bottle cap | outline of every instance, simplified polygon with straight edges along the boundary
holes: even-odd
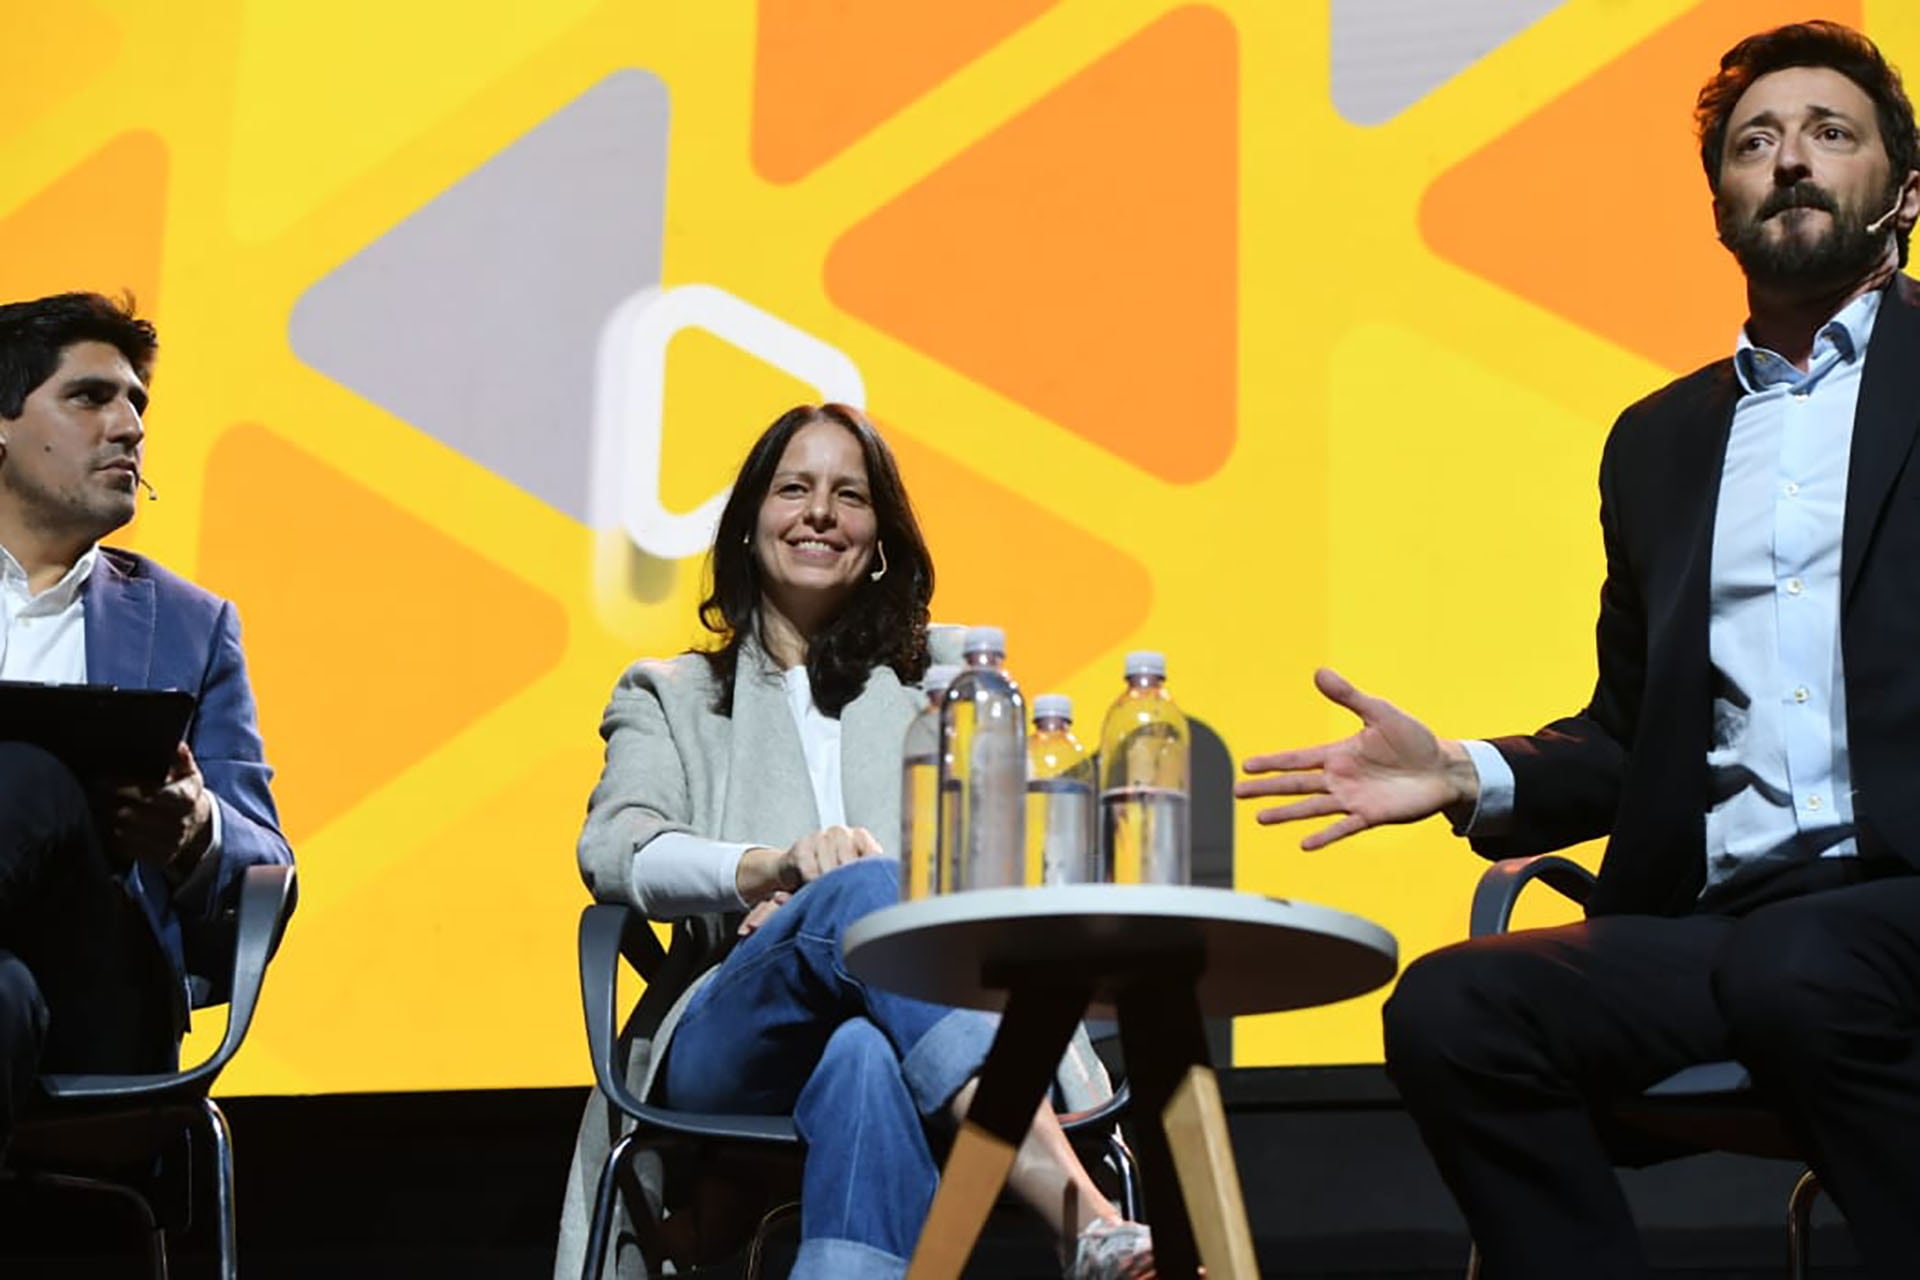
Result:
[[[1050,694],[1037,695],[1032,704],[1032,712],[1034,719],[1055,718],[1072,721],[1072,700],[1068,695]]]
[[[927,669],[921,683],[922,690],[929,694],[940,692],[947,688],[963,669],[959,666],[951,664],[935,664]]]
[[[967,629],[963,643],[963,652],[969,656],[980,653],[990,653],[1006,656],[1006,643],[1004,630],[1000,627],[988,626],[974,626]]]
[[[1135,676],[1146,675],[1164,678],[1166,674],[1166,661],[1164,653],[1157,651],[1134,651],[1128,653],[1125,660],[1125,675],[1130,678]]]

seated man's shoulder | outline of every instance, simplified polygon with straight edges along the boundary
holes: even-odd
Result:
[[[150,583],[156,595],[166,599],[170,607],[187,609],[213,617],[226,607],[227,601],[148,557],[119,548],[102,546],[100,552],[102,570],[130,583],[143,582]]]
[[[1620,426],[1651,420],[1657,422],[1694,415],[1703,409],[1728,403],[1740,385],[1734,373],[1734,360],[1723,357],[1710,365],[1704,365],[1654,391],[1647,391],[1620,415]]]

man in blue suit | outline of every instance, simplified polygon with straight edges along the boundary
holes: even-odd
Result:
[[[162,1071],[174,1066],[190,1003],[186,975],[228,945],[221,923],[247,866],[292,862],[273,801],[233,606],[144,558],[100,545],[100,539],[131,520],[142,479],[143,414],[157,341],[153,326],[124,305],[88,293],[0,305],[0,680],[187,690],[198,706],[166,778],[134,782],[79,778],[51,755],[0,730],[0,1148],[41,1071]]]

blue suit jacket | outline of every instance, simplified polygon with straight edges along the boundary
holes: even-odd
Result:
[[[223,984],[231,963],[232,927],[221,916],[235,903],[243,870],[255,864],[291,864],[292,851],[280,830],[240,639],[234,606],[143,557],[104,546],[85,589],[84,624],[88,683],[145,689],[180,689],[194,694],[198,704],[186,738],[221,814],[221,849],[176,890],[155,867],[137,865],[130,877],[168,955],[178,971]]]

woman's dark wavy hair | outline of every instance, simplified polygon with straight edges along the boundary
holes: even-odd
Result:
[[[1829,68],[1851,79],[1873,102],[1882,143],[1890,162],[1890,181],[1897,185],[1920,164],[1920,131],[1916,130],[1914,110],[1899,73],[1866,36],[1842,24],[1824,19],[1785,25],[1744,38],[1723,55],[1718,73],[1700,89],[1694,113],[1702,163],[1711,189],[1718,195],[1722,159],[1731,113],[1743,94],[1761,77],[1791,67]],[[1909,231],[1898,232],[1901,265],[1907,262]]]
[[[703,651],[715,683],[714,711],[731,716],[734,679],[743,638],[760,627],[761,570],[750,545],[763,502],[787,445],[803,427],[829,421],[849,431],[861,445],[879,542],[883,544],[888,570],[877,583],[863,574],[843,608],[810,639],[807,667],[814,703],[832,717],[863,691],[871,669],[890,666],[903,682],[919,681],[928,665],[926,632],[935,577],[932,562],[891,450],[859,410],[832,403],[796,407],[783,414],[764,431],[746,456],[721,516],[708,563],[710,591],[699,607],[701,623],[722,640],[718,648]]]

